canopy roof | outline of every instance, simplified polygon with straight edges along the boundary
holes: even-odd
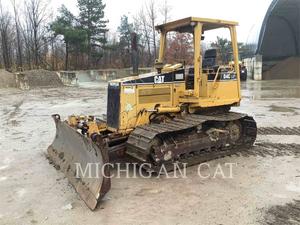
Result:
[[[203,25],[203,30],[206,31],[210,30],[215,29],[232,26],[236,26],[239,24],[236,22],[217,19],[200,18],[196,17],[190,17],[178,20],[164,24],[156,26],[156,30],[168,32],[170,31],[185,32],[193,32],[193,23],[198,22],[202,23]]]

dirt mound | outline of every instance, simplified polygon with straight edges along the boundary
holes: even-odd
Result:
[[[263,77],[265,80],[274,79],[281,79],[300,78],[300,57],[291,57],[284,60],[280,61],[272,67],[267,71],[264,72]]]
[[[0,71],[0,88],[16,87],[16,81],[15,76],[14,74],[2,69]]]
[[[23,89],[25,89],[37,87],[58,87],[63,86],[63,84],[58,75],[57,72],[40,69],[38,70],[31,70],[22,72],[17,74],[17,76],[18,86]]]

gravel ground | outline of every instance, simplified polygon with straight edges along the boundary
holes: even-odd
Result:
[[[0,117],[3,125],[0,131],[0,224],[242,224],[299,224],[300,176],[300,166],[299,134],[283,135],[278,134],[268,135],[260,134],[251,154],[240,154],[211,161],[208,166],[202,170],[202,175],[209,178],[200,178],[197,165],[187,169],[187,178],[169,179],[165,177],[146,179],[141,177],[127,179],[123,177],[112,179],[112,188],[95,212],[90,211],[80,199],[61,173],[53,168],[48,162],[45,156],[47,147],[53,140],[55,133],[55,126],[50,115],[57,112],[64,117],[70,114],[90,114],[100,116],[106,112],[106,83],[94,83],[90,89],[88,84],[81,88],[69,87],[23,91],[15,89],[0,89]],[[300,127],[300,80],[276,81],[248,82],[243,84],[243,100],[240,107],[233,110],[254,115],[259,127]],[[224,165],[227,163],[234,163],[233,178],[228,178],[229,168]],[[222,166],[226,179],[219,175],[214,176],[219,164]]]

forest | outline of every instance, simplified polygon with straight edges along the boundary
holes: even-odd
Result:
[[[137,42],[138,61],[140,67],[151,67],[158,53],[159,35],[155,29],[156,25],[170,21],[172,8],[167,0],[159,1],[150,0],[129,18],[127,15],[120,15],[120,23],[116,32],[108,29],[109,22],[106,17],[105,10],[106,5],[100,0],[77,0],[78,15],[74,15],[65,5],[61,5],[56,13],[49,8],[48,0],[25,0],[17,4],[15,0],[9,0],[12,10],[5,8],[0,0],[0,68],[4,68],[9,71],[18,71],[42,68],[50,70],[68,70],[91,69],[120,68],[129,68],[132,63],[132,39],[135,35]],[[170,62],[177,61],[191,63],[192,59],[192,36],[188,34],[170,34],[165,58]],[[221,48],[221,52],[225,52],[231,43],[225,38],[218,38],[212,46]],[[240,42],[240,47],[248,52],[247,47]]]

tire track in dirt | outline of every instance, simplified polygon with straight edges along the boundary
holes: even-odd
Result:
[[[258,130],[258,134],[263,135],[300,135],[300,127],[259,127]]]
[[[14,109],[11,111],[10,111],[8,116],[10,120],[11,119],[13,118],[20,112],[20,108],[24,102],[24,99],[22,99],[22,100],[18,102],[13,105]]]
[[[264,142],[261,142],[257,143],[252,147],[248,149],[242,149],[236,153],[239,155],[247,157],[252,156],[258,156],[265,157],[270,156],[274,157],[285,156],[291,156],[300,157],[300,144],[284,144],[280,143]]]
[[[284,205],[278,205],[272,206],[266,210],[264,214],[263,221],[259,222],[263,225],[299,225],[300,223],[300,200],[295,200],[292,202],[288,203]]]

